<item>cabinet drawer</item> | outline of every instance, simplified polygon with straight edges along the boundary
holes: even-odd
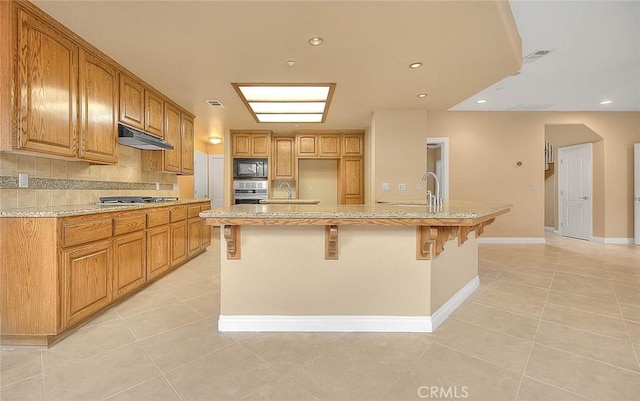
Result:
[[[159,210],[147,213],[147,228],[149,228],[167,224],[169,223],[169,209],[165,210]]]
[[[116,236],[128,233],[144,230],[146,222],[146,216],[143,214],[140,215],[130,216],[115,217],[113,223],[113,235]]]
[[[185,207],[179,207],[181,208],[177,208],[171,209],[170,214],[170,219],[171,223],[181,221],[186,219],[187,212]]]
[[[188,209],[188,218],[191,218],[198,217],[200,212],[200,205],[197,205],[193,206],[189,206]]]
[[[211,210],[211,203],[207,202],[202,204],[201,205],[200,211],[202,212],[203,211]]]
[[[112,233],[112,219],[110,218],[68,223],[63,223],[62,228],[62,246],[67,247],[90,242],[111,237]]]

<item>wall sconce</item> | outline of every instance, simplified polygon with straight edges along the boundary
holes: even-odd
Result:
[[[222,143],[222,138],[218,137],[213,137],[209,139],[209,142],[214,145],[217,145]]]

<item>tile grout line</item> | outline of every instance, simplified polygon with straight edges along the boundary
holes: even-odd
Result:
[[[393,382],[391,386],[383,393],[379,399],[379,400],[383,400],[385,396],[387,396],[392,389],[393,389],[395,385],[399,383],[409,372],[427,353],[430,350],[434,343],[431,343],[427,349],[425,349],[425,351],[421,353],[419,357],[408,366],[399,376],[397,380]]]
[[[549,297],[552,285],[556,274],[559,257],[559,255],[556,260],[554,271],[550,285],[541,311],[538,319],[538,323],[536,329],[526,361],[520,378],[520,382],[517,389],[514,399],[514,401],[518,400],[520,392],[522,388],[528,365],[529,365],[532,353],[534,348],[536,344],[536,340],[542,321],[544,313]]]
[[[623,324],[624,324],[627,336],[627,341],[630,346],[636,362],[638,368],[640,369],[640,357],[631,336],[631,332],[630,327],[625,318],[624,320],[624,314],[618,296],[618,292],[613,284],[611,279],[609,279],[611,285],[613,289],[617,304],[622,317]]]
[[[46,384],[45,377],[44,360],[44,356],[43,354],[45,350],[41,349],[39,353],[40,355],[41,372],[42,376],[42,390],[43,400],[47,400]]]

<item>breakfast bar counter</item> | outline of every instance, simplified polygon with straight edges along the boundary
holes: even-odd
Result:
[[[478,286],[477,261],[477,238],[496,217],[509,211],[509,206],[489,203],[448,201],[438,210],[418,202],[382,203],[367,205],[317,205],[285,204],[239,205],[202,212],[200,216],[210,225],[221,226],[221,311],[219,326],[220,331],[370,331],[431,332]]]

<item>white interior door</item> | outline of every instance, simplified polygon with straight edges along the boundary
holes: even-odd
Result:
[[[640,245],[640,143],[636,143],[634,146],[634,188],[634,215],[635,213],[634,227],[635,235],[634,244]]]
[[[560,162],[558,180],[558,191],[559,197],[558,206],[560,226],[559,231],[561,235],[580,239],[591,240],[592,234],[592,145],[589,143],[565,147],[558,149],[558,157]]]
[[[194,198],[204,198],[208,197],[207,182],[208,171],[207,162],[207,154],[195,150],[194,155]]]
[[[209,155],[209,188],[210,192],[209,195],[211,199],[212,208],[222,207],[224,203],[224,196],[223,192],[224,184],[224,159],[222,155]]]

